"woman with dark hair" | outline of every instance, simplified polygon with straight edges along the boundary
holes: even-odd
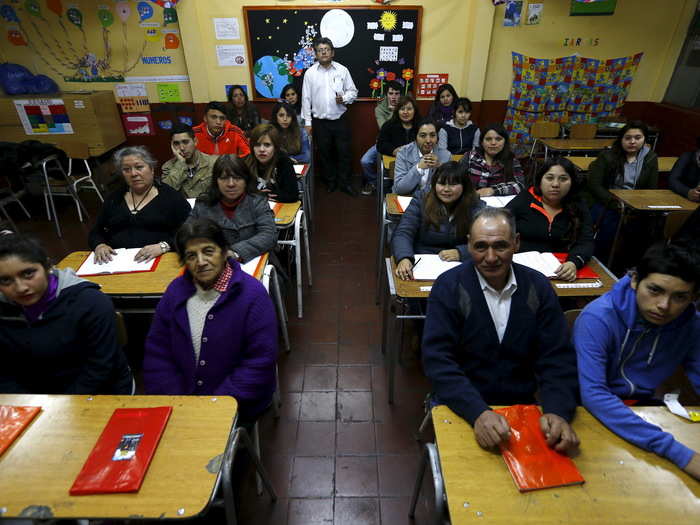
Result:
[[[282,89],[280,97],[280,102],[285,102],[291,106],[294,110],[299,126],[303,128],[303,121],[301,117],[301,99],[300,92],[294,84],[287,84]]]
[[[207,193],[196,201],[190,220],[209,219],[215,222],[222,230],[227,243],[231,247],[233,258],[244,263],[262,254],[274,250],[277,239],[277,232],[272,211],[265,196],[257,191],[257,179],[251,174],[245,160],[233,155],[222,155],[216,161],[212,169],[212,181]]]
[[[176,250],[185,269],[185,273],[170,284],[158,304],[145,345],[143,378],[145,393],[155,395],[228,395],[237,399],[240,423],[251,424],[270,405],[275,387],[275,369],[277,350],[277,323],[273,304],[263,285],[255,278],[245,273],[234,258],[226,258],[229,247],[223,231],[210,219],[197,219],[186,223],[178,232],[175,240]]]
[[[447,83],[439,86],[438,88],[433,102],[427,115],[439,124],[440,127],[447,123],[454,115],[456,101],[459,98],[457,92],[451,84]]]
[[[234,85],[228,90],[227,97],[229,103],[228,112],[228,120],[247,134],[249,134],[250,130],[260,123],[260,117],[258,112],[254,105],[249,100],[246,92],[241,85]]]
[[[413,142],[416,138],[418,127],[418,123],[421,119],[416,101],[412,96],[408,95],[400,97],[390,119],[381,127],[377,142],[377,150],[383,155],[387,155],[396,157],[400,148],[406,144]]]
[[[700,136],[696,138],[696,150],[683,153],[674,165],[669,178],[669,187],[676,193],[694,202],[700,202]]]
[[[471,101],[467,98],[458,98],[455,103],[455,110],[453,118],[447,121],[443,129],[446,135],[446,147],[452,155],[462,155],[475,148],[480,144],[480,131],[478,127],[474,122],[470,120],[472,109]]]
[[[467,171],[478,194],[483,197],[492,196],[517,195],[525,186],[525,180],[521,166],[509,147],[509,134],[501,124],[492,124],[483,128],[480,134],[481,140],[480,145],[460,160],[460,166]]]
[[[467,239],[469,229],[474,212],[485,205],[474,190],[469,178],[459,166],[457,162],[449,161],[438,168],[432,176],[429,191],[416,194],[402,216],[392,238],[392,251],[397,264],[396,275],[403,280],[413,279],[412,272],[415,254],[438,254],[443,261],[463,261],[468,258]]]
[[[575,280],[577,270],[583,267],[593,255],[594,244],[590,213],[579,197],[579,184],[574,166],[567,158],[549,158],[537,173],[533,185],[528,190],[520,193],[505,206],[512,211],[516,220],[516,229],[520,236],[520,246],[519,251],[562,252],[568,253],[567,259],[556,271],[557,278],[569,281]]]
[[[310,162],[310,147],[308,134],[305,128],[299,125],[293,108],[285,102],[280,102],[273,105],[271,116],[271,123],[279,132],[281,149],[288,154],[293,163],[298,164],[306,164]]]
[[[101,292],[98,285],[77,277],[72,269],[60,270],[51,267],[46,253],[36,240],[12,233],[0,234],[0,347],[2,351],[2,365],[0,369],[0,393],[64,394],[133,394],[133,379],[127,360],[117,340],[114,308],[110,299]]]
[[[157,162],[145,146],[128,146],[117,151],[114,155],[114,164],[123,177],[124,181],[120,188],[107,197],[88,238],[90,249],[95,251],[95,260],[98,264],[105,263],[111,260],[116,248],[141,248],[135,257],[135,261],[148,261],[170,250],[175,233],[190,214],[191,208],[184,196],[178,191],[156,179],[155,172]]]
[[[272,124],[260,124],[251,131],[250,142],[253,153],[245,158],[252,174],[257,180],[257,186],[260,191],[266,194],[269,200],[280,202],[295,202],[299,200],[299,193],[296,176],[292,162],[288,155],[281,148],[280,134]]]

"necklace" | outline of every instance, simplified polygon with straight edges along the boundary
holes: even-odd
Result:
[[[140,211],[139,207],[149,195],[151,190],[153,186],[150,186],[147,191],[138,203],[136,203],[133,192],[130,189],[130,194],[132,199],[132,203],[134,204],[133,208],[130,210],[132,214],[136,214]]]

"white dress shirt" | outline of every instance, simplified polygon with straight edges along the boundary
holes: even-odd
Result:
[[[302,109],[301,114],[306,126],[311,126],[313,117],[322,119],[335,120],[339,119],[347,109],[345,105],[353,103],[357,97],[358,91],[347,68],[339,63],[332,61],[328,67],[323,67],[317,62],[308,69],[304,76],[302,91]],[[342,94],[343,104],[338,104],[335,99],[337,94]]]
[[[512,296],[517,289],[517,283],[512,267],[510,270],[510,274],[506,284],[500,292],[491,287],[478,270],[475,268],[479,283],[482,290],[492,319],[494,323],[500,343],[502,341],[509,319]]]

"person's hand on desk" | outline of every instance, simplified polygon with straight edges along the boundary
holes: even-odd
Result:
[[[687,198],[692,201],[695,202],[700,202],[700,186],[697,187],[692,189],[688,191]]]
[[[571,261],[567,261],[560,265],[555,272],[557,279],[568,281],[575,281],[577,274],[577,269],[575,264]]]
[[[94,259],[97,264],[104,264],[109,262],[112,260],[112,256],[116,254],[116,252],[113,248],[106,244],[102,243],[102,244],[97,245],[94,251],[95,254]]]
[[[440,260],[450,262],[456,262],[460,261],[460,252],[456,249],[447,249],[439,252],[438,255]]]
[[[134,258],[135,262],[147,262],[163,254],[163,250],[159,244],[153,244],[142,247],[136,254]]]
[[[493,188],[489,187],[484,187],[486,188],[481,188],[477,190],[477,194],[481,197],[485,197],[492,196],[495,194],[495,190]]]
[[[506,442],[510,439],[510,427],[505,417],[491,410],[485,410],[476,420],[474,424],[474,431],[477,442],[482,448],[489,449],[496,447],[500,444]]]
[[[399,279],[404,280],[413,280],[413,275],[412,271],[413,267],[413,263],[407,258],[403,258],[397,265],[395,273]]]
[[[545,437],[548,445],[561,453],[571,454],[577,451],[579,446],[579,439],[572,427],[561,417],[552,413],[546,413],[541,416],[540,421],[540,426]]]
[[[700,480],[700,454],[696,453],[692,457],[690,461],[683,470],[688,474],[698,480]]]

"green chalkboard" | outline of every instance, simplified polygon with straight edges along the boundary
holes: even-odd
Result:
[[[294,7],[243,7],[249,52],[252,93],[254,99],[278,99],[285,84],[292,83],[300,86],[304,71],[314,63],[313,40],[322,35],[332,40],[336,49],[335,60],[348,68],[359,91],[359,98],[375,98],[384,95],[386,80],[396,79],[403,83],[406,90],[412,90],[418,63],[422,7],[418,6],[355,7],[342,5],[342,8]]]

